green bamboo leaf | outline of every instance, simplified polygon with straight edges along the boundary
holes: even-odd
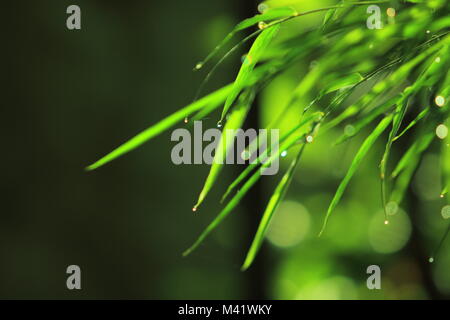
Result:
[[[395,168],[392,173],[392,177],[396,179],[395,184],[390,197],[390,201],[397,203],[401,202],[409,186],[414,173],[419,165],[422,155],[428,148],[435,137],[435,117],[424,122],[423,122],[416,137],[412,145],[403,156]]]
[[[382,202],[385,214],[386,221],[388,221],[388,215],[386,205],[387,204],[386,197],[386,181],[385,177],[387,165],[393,141],[399,130],[402,122],[406,113],[408,106],[408,99],[409,95],[405,95],[398,103],[393,117],[392,126],[385,149],[380,165],[381,188],[382,196]]]
[[[265,236],[267,229],[275,211],[276,211],[280,203],[284,197],[289,186],[291,182],[298,164],[300,158],[306,144],[303,144],[294,160],[291,163],[289,168],[280,181],[271,197],[265,210],[259,225],[255,236],[251,245],[241,269],[243,271],[247,270],[251,265],[255,258],[258,251],[261,246]]]
[[[445,36],[439,41],[418,54],[412,59],[402,65],[385,79],[377,83],[366,95],[362,96],[360,101],[356,101],[355,104],[361,108],[375,100],[378,95],[406,78],[420,63],[438,50],[442,52],[446,51],[450,42],[450,36]],[[353,136],[380,114],[387,111],[392,105],[398,102],[392,103],[392,102],[399,98],[395,97],[390,99],[382,105],[372,109],[369,114],[363,116],[363,118],[353,125],[354,129],[351,135],[344,133],[344,135],[338,138],[335,143],[336,145],[341,143]],[[419,86],[423,86],[426,77],[422,74],[418,82],[415,83],[412,92],[417,91]],[[397,59],[374,72],[378,73],[382,70],[388,68],[401,60]],[[431,64],[432,70],[436,70],[438,68],[438,64]]]
[[[261,22],[266,22],[296,15],[297,11],[292,7],[279,7],[277,8],[268,8],[264,13],[253,16],[255,17],[248,18],[244,20],[237,25],[234,30],[235,32],[240,31],[255,25]]]
[[[292,8],[288,7],[282,7],[278,8],[270,8],[262,14],[255,15],[254,17],[248,18],[242,21],[236,25],[233,29],[215,48],[205,59],[197,64],[194,70],[198,70],[202,68],[208,61],[216,55],[218,51],[226,45],[238,32],[258,24],[259,23],[265,23],[270,21],[295,15],[296,11]]]
[[[404,135],[405,133],[413,127],[421,120],[426,116],[427,116],[430,110],[430,107],[427,107],[419,113],[415,119],[409,123],[409,125],[398,135],[393,139],[394,142]]]
[[[435,57],[433,57],[427,69],[428,71],[421,74],[413,86],[407,89],[404,95],[396,95],[380,105],[374,105],[368,113],[362,114],[361,118],[352,124],[353,131],[345,132],[336,140],[335,145],[337,145],[345,141],[354,136],[381,114],[386,112],[394,105],[398,105],[399,101],[404,98],[405,95],[410,96],[421,88],[425,83],[428,74],[434,72],[439,68],[439,64],[435,62]],[[377,95],[381,91],[386,89],[387,83],[392,83],[388,80],[383,80],[374,87],[369,94],[364,97],[360,103],[363,106]],[[414,66],[427,56],[421,54],[421,58],[414,61]],[[444,53],[442,49],[440,56]],[[397,70],[394,75],[399,73]],[[438,46],[433,48],[435,49],[440,47]],[[443,50],[447,50],[446,46]],[[397,78],[397,76],[393,76],[391,77]],[[438,79],[434,79],[435,82]]]
[[[220,121],[222,121],[230,108],[236,99],[248,80],[255,66],[258,62],[261,56],[265,49],[270,43],[280,28],[280,24],[277,24],[266,29],[257,37],[245,59],[240,69],[231,91],[226,99],[224,109],[223,109]]]
[[[408,105],[409,98],[413,96],[425,85],[433,85],[439,78],[435,76],[435,72],[439,70],[440,64],[435,61],[438,56],[447,52],[447,48],[444,46],[437,55],[433,56],[425,67],[420,75],[413,84],[412,86],[408,87],[404,90],[403,95],[398,104],[394,116],[392,128],[388,140],[383,157],[380,164],[381,189],[382,195],[382,200],[386,221],[388,221],[388,214],[386,206],[387,203],[386,198],[386,169],[391,147],[397,135],[406,112]]]
[[[353,73],[342,77],[330,82],[325,88],[321,90],[317,97],[304,109],[307,110],[326,95],[333,92],[337,92],[335,97],[329,107],[331,110],[338,106],[345,98],[349,96],[352,91],[361,83],[366,80],[360,73]],[[330,121],[323,126],[321,132],[322,134],[326,132],[330,129],[337,125],[344,120],[354,115],[359,110],[353,106],[351,106],[345,109],[341,114]]]
[[[214,230],[229,214],[239,203],[241,200],[254,184],[258,181],[261,176],[261,172],[267,167],[271,164],[275,157],[279,157],[281,148],[278,148],[277,152],[271,154],[271,156],[261,165],[260,169],[253,173],[253,174],[244,184],[239,190],[232,198],[225,207],[218,215],[208,226],[201,234],[191,247],[184,252],[182,256],[187,256],[201,244],[210,232]],[[304,134],[289,137],[285,142],[286,148],[290,148],[302,140],[304,141]]]
[[[352,130],[348,132],[344,132],[333,144],[338,145],[344,142],[350,138],[353,137],[370,124],[376,118],[382,114],[390,110],[393,105],[396,105],[401,97],[402,96],[398,95],[385,102],[380,105],[376,106],[369,112],[361,116],[361,118],[355,121],[352,125]],[[350,108],[354,107],[359,108],[355,106],[351,106]]]
[[[412,145],[402,157],[396,166],[391,175],[392,178],[396,178],[410,163],[414,163],[416,159],[420,158],[420,155],[426,150],[433,140],[435,135],[433,131],[427,132],[422,132],[416,139]]]
[[[244,196],[259,179],[261,176],[261,172],[262,168],[266,167],[272,162],[268,161],[262,165],[261,170],[257,170],[244,184],[242,187],[227,204],[225,207],[211,223],[207,227],[200,235],[193,245],[184,252],[182,256],[187,256],[199,246],[204,240],[231,212],[239,203]]]
[[[193,211],[196,211],[198,207],[204,200],[216,181],[224,165],[228,152],[233,145],[235,137],[234,130],[241,128],[245,120],[254,97],[254,93],[251,89],[251,91],[243,93],[239,102],[230,114],[228,119],[223,129],[221,139],[216,149],[216,153],[208,175],[198,198],[197,202],[193,208]],[[232,129],[234,133],[230,133]]]
[[[337,9],[335,8],[333,9],[329,9],[331,10],[326,11],[322,24],[322,30],[324,30],[328,27],[334,16]]]
[[[431,264],[438,255],[447,237],[449,236],[450,232],[450,223],[449,223],[446,230],[442,236],[440,241],[439,242],[439,243],[435,249],[432,256],[428,259]]]
[[[280,141],[279,140],[280,145],[275,156],[279,156],[283,151],[287,150],[292,147],[295,142],[299,140],[298,134],[294,135],[297,131],[306,125],[314,123],[319,121],[323,116],[323,112],[316,112],[312,114],[304,117],[299,124],[290,129],[288,132],[281,136]],[[262,152],[258,157],[256,161],[251,162],[231,184],[230,184],[225,193],[222,197],[221,202],[223,202],[240,183],[257,167],[264,162],[263,160],[267,158],[268,154],[271,150],[272,146]],[[257,149],[250,151],[252,153],[258,150]]]
[[[160,134],[185,119],[185,118],[207,106],[209,106],[214,109],[218,107],[226,98],[232,89],[232,85],[230,84],[181,109],[140,133],[108,154],[86,168],[87,171],[94,170],[131,151],[142,145],[144,143]]]
[[[366,80],[360,73],[351,73],[353,74],[346,75],[334,80],[329,82],[320,92],[315,99],[311,101],[309,105],[304,109],[307,110],[312,106],[319,101],[326,95],[333,92],[337,92],[335,98],[330,105],[331,107],[336,106],[340,103],[361,83]],[[335,118],[331,121],[324,125],[321,130],[322,134],[342,121],[347,118],[355,114],[357,109],[352,106],[350,106],[339,116]],[[296,94],[294,94],[294,99],[288,104],[292,104],[295,99]],[[289,105],[288,106],[283,112],[284,112],[288,109]]]
[[[377,139],[384,131],[391,122],[393,117],[391,114],[383,119],[373,131],[365,140],[357,153],[354,158],[349,169],[346,174],[344,178],[341,182],[333,198],[329,207],[321,230],[319,236],[323,233],[325,229],[330,216],[332,212],[335,208],[339,202],[349,182],[358,168],[364,158]]]
[[[390,202],[401,203],[404,195],[410,184],[413,175],[419,163],[420,158],[419,158],[414,155],[409,161],[404,169],[395,182],[395,184],[390,196]]]
[[[447,194],[448,196],[448,185],[446,185],[442,190],[440,196],[442,198],[444,198]]]
[[[183,256],[187,256],[199,246],[204,240],[228,215],[239,203],[243,197],[248,191],[259,179],[261,175],[259,170],[250,177],[239,191],[230,201],[225,207],[218,215],[207,227],[200,235],[193,245],[185,251],[183,252]]]
[[[358,107],[354,106],[350,106],[338,115],[323,125],[320,132],[323,134],[327,132],[331,129],[337,126],[349,118],[350,118],[358,113],[359,109]],[[336,141],[335,144],[337,144]]]
[[[350,87],[354,86],[359,83],[365,79],[360,73],[356,72],[356,73],[349,74],[344,76],[342,76],[335,80],[328,83],[325,88],[321,90],[321,92],[319,96],[321,97],[329,93],[344,89]]]

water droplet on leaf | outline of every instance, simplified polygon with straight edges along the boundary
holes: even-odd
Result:
[[[248,150],[244,150],[243,152],[242,150],[241,157],[244,161],[245,161],[249,159],[250,157],[250,152]]]
[[[267,27],[267,23],[263,22],[265,21],[260,21],[258,24],[258,28],[261,30],[265,29]]]
[[[395,17],[396,15],[396,10],[393,8],[388,8],[387,11],[387,15],[390,17]]]

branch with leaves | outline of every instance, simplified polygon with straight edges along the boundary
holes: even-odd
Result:
[[[224,105],[217,124],[224,129],[219,146],[231,142],[226,130],[241,128],[256,96],[268,84],[301,61],[315,59],[318,67],[309,69],[292,92],[288,102],[267,128],[276,128],[290,109],[299,105],[305,96],[314,96],[310,102],[302,106],[295,125],[281,136],[280,148],[265,161],[251,163],[229,186],[222,199],[225,206],[184,255],[190,254],[233,210],[261,176],[261,167],[266,166],[283,151],[294,149],[296,154],[270,198],[242,268],[247,269],[252,263],[264,239],[267,228],[286,192],[304,153],[310,144],[331,129],[348,122],[352,128],[336,139],[336,144],[342,143],[373,127],[355,155],[328,208],[320,234],[324,232],[349,183],[373,145],[388,130],[384,153],[380,161],[381,199],[380,204],[385,210],[385,224],[389,222],[389,203],[400,204],[421,159],[435,140],[441,144],[443,190],[440,196],[449,200],[450,170],[450,138],[444,131],[448,132],[450,108],[448,103],[450,87],[449,57],[450,33],[450,3],[445,0],[411,0],[407,1],[342,1],[334,6],[301,12],[291,7],[273,7],[264,4],[264,11],[239,23],[209,55],[195,66],[195,71],[205,68],[240,33],[256,27],[256,31],[252,32],[226,51],[206,76],[197,96],[222,62],[246,43],[255,39],[241,66],[234,82],[195,101],[147,129],[88,167],[87,170],[94,170],[123,155],[183,121],[188,125],[192,121],[202,119]],[[395,6],[395,23],[386,23],[380,31],[366,29],[366,7],[372,4]],[[296,30],[282,40],[276,41],[283,28],[289,21],[320,13],[324,14],[323,23],[314,27]],[[214,161],[193,210],[197,210],[215,184],[223,168],[223,161]],[[392,148],[404,135],[414,135],[414,141],[392,171],[387,172]],[[227,155],[226,149],[219,148],[214,160],[224,159]],[[406,124],[405,119],[412,116],[413,120]],[[260,160],[267,156],[263,153]]]

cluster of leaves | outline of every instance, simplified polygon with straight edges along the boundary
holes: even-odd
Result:
[[[276,128],[288,110],[299,103],[304,96],[313,95],[314,99],[302,107],[295,125],[281,135],[279,148],[268,156],[268,150],[259,156],[262,161],[252,162],[227,189],[222,201],[230,198],[218,215],[184,254],[189,254],[227,217],[261,176],[261,167],[267,166],[284,151],[294,149],[296,155],[283,175],[269,200],[242,268],[247,269],[252,263],[262,243],[271,218],[285,195],[306,146],[326,131],[343,123],[351,123],[350,128],[335,143],[342,143],[368,128],[373,128],[360,147],[337,190],[326,214],[321,232],[325,229],[329,218],[365,156],[383,132],[388,131],[385,151],[380,162],[380,177],[382,184],[382,204],[386,211],[387,203],[400,203],[423,155],[436,137],[436,127],[448,123],[450,80],[448,48],[450,44],[450,3],[445,0],[411,0],[407,1],[342,1],[334,6],[299,13],[292,7],[260,6],[262,12],[239,23],[205,60],[196,65],[195,70],[201,69],[212,61],[238,33],[256,26],[256,30],[241,40],[221,57],[206,78],[205,83],[221,62],[245,43],[254,40],[234,82],[192,103],[147,129],[90,166],[87,170],[93,170],[134,149],[184,120],[188,122],[201,119],[223,106],[218,125],[224,128],[214,160],[223,160],[234,138],[226,135],[226,129],[240,129],[250,111],[256,95],[271,81],[303,59],[315,58],[318,66],[310,69],[292,92],[289,102],[267,128]],[[280,28],[291,20],[303,18],[307,15],[325,13],[322,24],[313,28],[297,30],[294,35],[281,41],[275,41]],[[395,8],[379,30],[369,30],[366,25],[367,7],[373,4]],[[404,134],[414,135],[413,142],[389,175],[387,171],[391,149]],[[214,161],[193,211],[196,211],[216,182],[225,161]],[[442,139],[442,180],[447,187],[450,182],[450,138]],[[448,196],[446,187],[441,196]],[[415,120],[404,123],[408,117]],[[387,189],[387,180],[393,186]],[[253,150],[250,144],[248,152]]]

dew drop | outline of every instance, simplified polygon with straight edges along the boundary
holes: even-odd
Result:
[[[433,263],[434,262],[434,258],[432,257],[431,256],[428,260],[429,263]]]
[[[388,8],[387,11],[387,15],[390,17],[395,17],[396,15],[396,10],[393,8]]]
[[[389,223],[388,219],[387,221],[386,219],[384,222],[385,225],[388,225]]]
[[[426,30],[426,33],[429,34],[430,34],[430,30]]]
[[[245,161],[249,159],[250,157],[250,152],[248,150],[244,150],[243,152],[242,150],[241,157],[244,161]]]
[[[314,139],[312,135],[308,135],[306,138],[306,142],[308,143],[312,143]]]
[[[435,104],[439,107],[440,107],[444,106],[445,102],[445,98],[443,96],[439,95],[440,96],[436,96],[435,100]]]
[[[219,128],[223,127],[222,126],[222,121],[220,121],[222,120],[218,121],[217,126]]]
[[[202,68],[203,67],[203,63],[197,63],[195,67],[196,70],[198,70]]]
[[[436,63],[440,63],[441,62],[441,58],[440,57],[436,57],[435,61]]]
[[[189,121],[188,117],[185,117],[184,122],[184,123],[188,123]]]
[[[245,65],[250,64],[251,62],[251,56],[250,56],[246,54],[242,56],[241,59],[241,63]]]
[[[281,152],[281,157],[286,157],[287,155],[287,151],[285,150]]]
[[[267,27],[267,23],[263,22],[265,21],[260,21],[258,24],[258,28],[261,30],[265,29]]]
[[[198,211],[197,210],[197,207],[193,207],[192,210],[194,212]]]

